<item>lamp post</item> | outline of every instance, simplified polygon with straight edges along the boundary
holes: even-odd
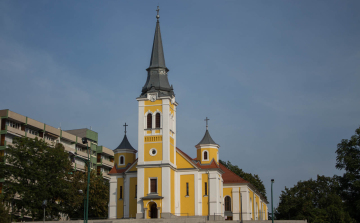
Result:
[[[88,177],[87,182],[87,188],[86,197],[84,200],[84,223],[88,223],[88,219],[89,201],[89,194],[90,176],[90,160],[88,144],[87,144],[88,142],[86,138],[82,138],[82,143],[87,145],[88,160],[87,158],[87,160],[77,155],[77,153],[73,153],[71,150],[70,153],[71,155],[80,159],[85,162],[85,163],[87,166]],[[82,193],[82,190],[79,190],[79,193]]]
[[[47,200],[44,200],[42,204],[42,206],[44,210],[43,222],[45,222],[45,209],[47,205]]]
[[[273,187],[274,179],[271,179],[271,202],[272,216],[272,223],[274,223],[274,219],[273,206]]]

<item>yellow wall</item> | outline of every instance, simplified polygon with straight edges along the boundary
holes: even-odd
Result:
[[[186,160],[177,152],[176,155],[176,164],[178,169],[185,168],[195,168]]]
[[[115,154],[114,155],[114,162],[117,168],[123,168],[127,166],[127,164],[132,163],[135,161],[136,157],[135,153],[117,153]],[[118,165],[119,163],[119,158],[122,154],[125,158],[125,162],[124,165]]]
[[[144,171],[144,193],[145,197],[150,192],[149,183],[149,178],[157,178],[157,191],[159,196],[161,196],[162,192],[162,183],[161,185],[162,179],[161,181],[162,172],[161,167],[157,167],[155,168],[145,168]]]
[[[192,174],[188,174],[190,175],[181,175],[180,178],[180,208],[181,216],[194,216],[195,214],[195,205],[194,186],[194,175]],[[189,184],[189,196],[186,196],[186,185],[187,181]]]
[[[127,171],[137,171],[137,163],[129,170]]]
[[[134,218],[136,217],[137,209],[137,200],[135,190],[137,183],[137,178],[135,177],[131,177],[130,180],[130,188],[129,203],[129,216],[130,218]]]
[[[174,150],[175,152],[174,144],[174,140],[171,136],[170,138],[170,162],[174,164]]]
[[[204,196],[205,194],[205,182],[208,183],[208,174],[202,174],[202,214],[203,216],[207,216],[208,214],[209,208],[208,204],[209,198],[208,196]],[[209,196],[209,184],[207,187],[207,193]]]
[[[159,111],[162,113],[162,105],[157,105],[153,106],[145,106],[144,109],[144,114],[150,110],[153,114],[158,110]]]
[[[217,161],[217,157],[218,149],[212,148],[200,148],[202,149],[197,149],[197,160],[198,160],[203,164],[209,164],[212,160],[213,158],[216,162]],[[202,155],[204,150],[207,150],[208,152],[208,161],[202,161]]]
[[[162,160],[163,155],[162,154],[162,142],[158,142],[160,143],[145,143],[144,148],[144,161],[158,161]],[[150,153],[149,153],[152,148],[155,148],[157,150],[157,154],[155,156],[151,156]]]
[[[122,195],[124,199],[124,192],[123,182],[123,178],[118,178],[117,181],[117,218],[122,218],[123,216],[123,209],[124,211],[123,205],[123,201],[125,200],[120,200],[120,185],[121,187],[122,185],[123,189]]]
[[[171,186],[171,213],[174,214],[175,214],[175,171],[171,169],[170,172],[171,170],[171,181],[170,181],[172,185]]]
[[[145,106],[152,105],[161,105],[162,104],[162,100],[160,99],[161,100],[157,100],[153,102],[152,102],[149,100],[147,100],[144,102]]]

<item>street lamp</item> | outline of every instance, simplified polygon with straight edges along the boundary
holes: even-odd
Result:
[[[272,216],[272,223],[274,223],[274,219],[273,206],[273,187],[274,179],[271,179],[271,202]]]
[[[43,222],[45,222],[45,209],[47,205],[47,200],[44,200],[42,204],[42,206],[44,210]]]
[[[70,150],[70,154],[75,158],[76,157],[84,161],[87,166],[88,175],[87,184],[87,189],[86,198],[84,201],[84,223],[88,223],[88,219],[89,201],[89,194],[90,176],[90,164],[89,149],[87,143],[88,142],[86,138],[82,138],[82,143],[87,145],[88,158],[87,160],[77,155],[78,154],[71,151]],[[84,192],[81,190],[79,190],[79,193],[81,194]]]

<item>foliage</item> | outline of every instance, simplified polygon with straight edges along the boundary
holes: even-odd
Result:
[[[108,181],[103,179],[102,175],[96,175],[96,171],[92,170],[90,176],[89,199],[89,219],[106,218],[108,213],[109,189],[109,185]],[[86,196],[87,174],[79,171],[74,173],[72,181],[72,188],[71,193],[68,194],[67,201],[69,203],[68,208],[70,208],[66,211],[71,219],[83,219],[84,215],[84,199]],[[79,194],[79,190],[83,190],[83,194]]]
[[[9,203],[4,200],[3,196],[0,196],[0,222],[3,223],[9,223],[11,222],[11,218],[10,213],[9,215],[10,210],[9,206],[7,204]]]
[[[356,134],[351,137],[350,140],[344,139],[337,145],[337,149],[336,168],[341,170],[345,170],[345,173],[339,177],[339,181],[341,186],[341,195],[343,198],[351,216],[359,222],[360,222],[360,127],[354,131]]]
[[[70,180],[69,173],[72,169],[70,160],[68,158],[68,154],[64,152],[64,148],[60,143],[52,146],[37,138],[33,139],[24,137],[22,138],[14,138],[13,145],[9,145],[5,150],[5,160],[7,161],[0,164],[0,178],[5,178],[3,189],[4,194],[7,199],[11,199],[15,197],[16,200],[14,210],[16,212],[20,212],[22,216],[26,215],[31,216],[34,220],[43,218],[43,211],[42,204],[43,200],[47,200],[46,212],[48,217],[52,219],[57,219],[59,215],[64,209],[64,202],[65,195],[70,188]]]
[[[264,185],[262,181],[257,174],[246,173],[236,165],[231,165],[233,164],[229,161],[225,162],[221,160],[219,162],[222,164],[237,175],[244,179],[248,181],[254,186],[255,186],[258,191],[267,199],[266,194],[266,190]]]
[[[340,196],[338,195],[340,188],[337,177],[327,177],[318,175],[317,180],[299,181],[294,187],[285,189],[280,196],[280,202],[275,214],[277,219],[282,220],[288,219],[291,220],[303,220],[307,219],[309,223],[323,223],[327,222],[334,223],[339,223],[343,222],[349,223],[354,221],[346,210],[343,202]]]

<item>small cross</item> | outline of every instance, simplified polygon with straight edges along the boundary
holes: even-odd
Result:
[[[127,132],[126,130],[126,127],[129,126],[125,123],[126,124],[122,126],[125,126],[125,136]]]
[[[206,130],[208,130],[208,122],[210,119],[209,120],[207,116],[206,119],[203,121],[206,121]]]

